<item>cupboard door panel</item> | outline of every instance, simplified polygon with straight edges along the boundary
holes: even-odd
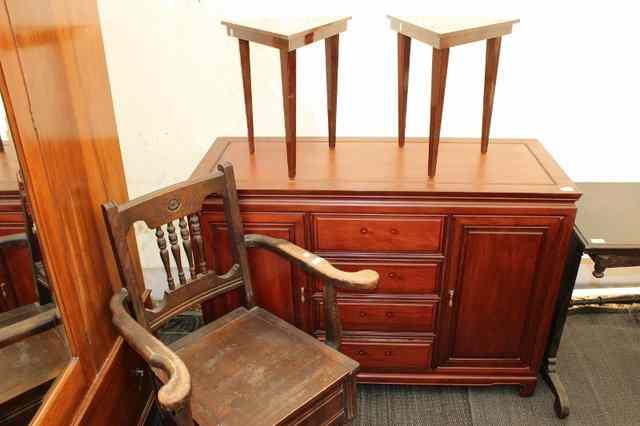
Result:
[[[31,253],[27,246],[9,248],[4,251],[4,260],[0,266],[0,312],[13,309],[17,307],[33,303],[37,301],[37,296],[36,287],[33,275]],[[22,214],[11,212],[2,212],[0,215],[0,236],[15,234],[25,232]]]
[[[477,367],[521,367],[532,368],[534,363],[533,354],[538,346],[544,344],[539,338],[542,325],[551,313],[557,283],[552,280],[562,255],[559,251],[565,244],[561,243],[562,217],[466,217],[454,217],[451,256],[442,306],[442,329],[439,335],[439,366]]]
[[[288,322],[301,327],[304,321],[300,300],[305,284],[306,276],[289,262],[280,256],[263,249],[252,248],[248,250],[249,266],[257,305],[262,307]],[[252,213],[242,213],[245,234],[253,233],[266,235],[291,241],[300,246],[305,246],[303,214],[273,213]],[[202,214],[203,234],[206,245],[205,249],[209,266],[219,273],[226,272],[232,264],[229,237],[223,214],[216,212]],[[244,289],[238,289],[203,303],[203,312],[206,323],[227,313],[244,303]]]

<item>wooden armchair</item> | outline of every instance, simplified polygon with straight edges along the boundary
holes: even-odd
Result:
[[[377,284],[378,273],[368,270],[350,273],[337,270],[325,260],[287,241],[260,235],[244,235],[240,214],[232,166],[228,163],[219,166],[219,172],[209,177],[181,183],[119,205],[107,203],[103,208],[121,277],[126,288],[115,294],[111,301],[114,323],[127,342],[149,363],[161,383],[157,396],[160,405],[180,425],[192,425],[194,420],[200,425],[336,424],[350,421],[356,413],[355,375],[359,364],[339,352],[341,338],[341,326],[336,303],[336,287],[354,290],[373,290]],[[246,247],[263,247],[282,256],[324,280],[325,316],[327,322],[326,345],[266,311],[256,306],[248,266]],[[150,306],[140,292],[133,261],[127,245],[127,234],[136,221],[143,221],[155,233],[169,288],[161,302]],[[182,338],[168,347],[153,335],[167,320],[194,305],[239,287],[245,287],[247,309],[242,307]],[[212,193],[223,197],[234,263],[228,272],[220,276],[207,268],[198,214],[204,199]],[[136,319],[131,317],[126,308],[130,303]],[[178,239],[178,232],[182,241],[182,251]],[[170,258],[174,260],[175,268],[171,267]]]

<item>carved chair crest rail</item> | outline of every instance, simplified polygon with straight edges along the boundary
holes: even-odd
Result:
[[[161,407],[170,413],[178,424],[192,424],[194,418],[200,425],[220,422],[223,418],[232,424],[258,420],[266,425],[309,415],[329,415],[325,410],[314,410],[310,400],[324,405],[328,398],[340,398],[339,412],[330,414],[348,420],[355,415],[355,374],[358,364],[335,350],[340,348],[342,329],[336,303],[336,287],[356,291],[375,290],[379,276],[375,271],[342,272],[327,261],[285,240],[254,234],[244,235],[232,166],[225,162],[210,176],[183,182],[118,205],[110,202],[102,206],[121,278],[126,287],[112,297],[110,306],[113,313],[113,322],[124,338],[154,370],[162,384],[157,395]],[[325,314],[327,321],[326,345],[256,306],[247,257],[247,247],[263,248],[287,259],[324,282]],[[194,305],[240,287],[244,287],[247,309],[241,308],[181,339],[168,347],[152,335],[168,320]],[[150,304],[134,269],[134,261],[127,244],[127,236],[134,222],[142,221],[155,232],[160,256],[166,275],[168,289],[160,302]],[[212,195],[222,196],[234,265],[222,276],[208,269],[199,213],[206,198]],[[255,402],[269,395],[284,402],[263,413]],[[262,376],[243,379],[253,368],[261,371]],[[135,319],[127,311],[126,304],[131,304]]]

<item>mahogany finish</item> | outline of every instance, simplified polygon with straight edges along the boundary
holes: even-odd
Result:
[[[118,205],[111,202],[102,205],[122,280],[128,288],[113,295],[111,303],[114,323],[127,342],[149,363],[162,383],[158,391],[158,403],[181,425],[192,425],[194,418],[200,424],[282,424],[294,419],[315,415],[320,423],[349,421],[355,414],[355,391],[352,384],[359,365],[333,349],[340,349],[342,329],[336,301],[336,287],[351,290],[373,291],[379,276],[373,271],[346,272],[338,270],[325,260],[288,241],[259,234],[245,234],[239,209],[233,169],[230,163],[221,163],[216,173],[175,185]],[[272,314],[256,306],[247,256],[247,247],[267,249],[324,282],[323,316],[326,320],[326,342],[331,349]],[[176,342],[170,349],[152,335],[160,326],[179,313],[207,300],[240,288],[244,289],[243,299],[249,309],[239,308]],[[140,283],[126,239],[135,222],[144,222],[157,236],[159,253],[167,274],[167,288],[162,299],[147,303],[147,293],[138,291]],[[219,196],[223,201],[225,250],[231,257],[220,260],[229,266],[219,273],[207,267],[200,221],[200,209],[207,196]],[[341,393],[340,402],[332,402],[333,410],[323,411],[334,391]],[[137,322],[124,310],[126,301],[132,305]],[[173,258],[171,264],[164,232],[168,234]],[[175,222],[181,229],[181,242],[176,235]],[[183,256],[187,260],[189,273],[181,262]]]
[[[36,425],[68,425],[89,422],[93,425],[136,422],[148,395],[148,387],[126,398],[112,398],[107,395],[121,394],[122,386],[135,387],[139,383],[132,371],[145,366],[137,356],[129,356],[128,347],[123,345],[109,319],[108,302],[113,292],[120,284],[99,206],[108,199],[126,200],[127,193],[109,85],[96,0],[66,0],[38,2],[38,6],[21,0],[2,0],[0,10],[0,38],[3,44],[0,54],[0,87],[13,139],[38,228],[40,243],[69,346],[71,361],[65,365],[32,421]],[[96,412],[109,415],[95,416]]]
[[[482,123],[481,146],[481,152],[486,153],[488,148],[489,136],[496,84],[499,60],[501,41],[501,37],[488,39],[486,43],[485,83],[484,84],[483,110]]]
[[[328,124],[328,141],[330,149],[335,149],[337,106],[339,48],[339,34],[347,30],[347,22],[351,17],[320,17],[293,19],[262,19],[238,22],[227,20],[221,23],[227,27],[228,35],[239,39],[239,46],[248,135],[249,154],[255,154],[255,145],[251,85],[249,42],[258,43],[279,49],[281,73],[287,167],[287,174],[290,179],[296,178],[296,81],[297,77],[296,68],[297,49],[317,41],[325,40],[326,81]]]
[[[19,165],[13,145],[7,145],[4,150],[0,152],[0,239],[22,234],[21,243],[11,244],[1,250],[0,265],[0,312],[5,312],[20,306],[31,304],[37,301],[36,284],[34,280],[32,256],[25,230],[29,228],[25,220],[25,207],[18,182]]]
[[[296,243],[326,257],[344,270],[373,269],[381,275],[377,290],[360,293],[341,291],[336,295],[344,329],[342,351],[361,363],[360,382],[391,383],[478,385],[509,384],[520,386],[522,396],[534,391],[563,267],[557,260],[565,255],[580,193],[537,140],[496,140],[490,156],[480,153],[480,139],[443,139],[440,144],[441,163],[437,176],[427,181],[425,143],[409,137],[401,149],[394,138],[355,138],[338,140],[334,155],[328,152],[322,138],[299,139],[298,148],[299,177],[293,182],[281,174],[285,167],[274,160],[283,155],[282,139],[256,138],[256,157],[249,161],[243,138],[219,138],[193,173],[194,178],[208,174],[221,160],[234,163],[242,216],[255,230],[295,238]],[[324,339],[323,310],[325,296],[317,282],[285,266],[273,266],[254,252],[247,253],[254,270],[252,275],[257,305],[273,310],[283,319],[320,338]],[[221,233],[221,204],[211,197],[205,203],[202,218],[205,242],[218,259],[222,252],[209,237]],[[211,316],[221,315],[243,303],[240,297],[233,302],[211,299]]]
[[[518,23],[519,19],[501,19],[480,17],[388,16],[392,30],[398,32],[398,143],[401,148],[405,144],[406,110],[411,39],[417,39],[432,46],[432,61],[429,140],[428,177],[433,178],[436,172],[439,145],[450,47],[487,39],[481,142],[481,152],[486,154],[488,147],[489,135],[497,75],[500,51],[501,37],[511,33],[513,24]]]

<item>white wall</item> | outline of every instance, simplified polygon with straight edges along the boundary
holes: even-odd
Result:
[[[536,1],[523,4],[511,1],[423,1],[365,2],[326,0],[321,2],[238,0],[101,0],[100,9],[106,55],[130,195],[135,196],[186,178],[215,138],[222,135],[244,135],[246,131],[237,40],[229,38],[219,22],[224,17],[257,16],[353,15],[348,31],[341,35],[337,136],[370,135],[396,135],[396,37],[385,18],[386,14],[411,15],[490,15],[522,18],[512,34],[503,39],[492,127],[492,137],[538,137],[573,180],[640,180],[637,101],[640,97],[637,15],[633,1],[583,2]],[[442,136],[480,136],[484,67],[484,42],[451,49]],[[278,52],[274,49],[251,44],[255,130],[257,135],[280,135],[284,134]],[[326,105],[323,42],[298,50],[298,135],[326,135]],[[426,137],[428,133],[429,82],[431,55],[430,47],[414,41],[412,49],[407,135]],[[154,264],[156,254],[146,248],[154,242],[150,239],[143,241],[144,264]]]

